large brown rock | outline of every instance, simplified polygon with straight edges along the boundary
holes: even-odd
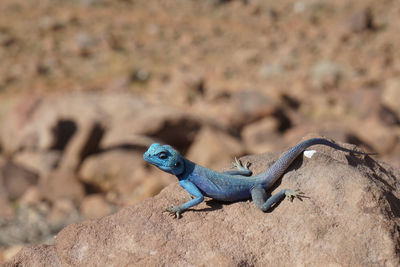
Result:
[[[208,166],[210,168],[220,168],[224,166],[226,162],[233,161],[234,157],[238,157],[244,154],[245,150],[243,146],[238,139],[220,130],[212,129],[209,127],[204,127],[195,138],[194,142],[186,154],[187,158],[195,162],[200,165],[204,166]]]
[[[227,204],[215,201],[206,201],[184,213],[182,218],[178,220],[162,212],[164,207],[172,203],[183,203],[188,194],[176,183],[166,188],[156,197],[149,199],[104,218],[68,226],[57,235],[55,245],[48,247],[38,246],[24,249],[4,266],[29,265],[33,263],[50,266],[155,266],[164,265],[185,266],[189,265],[202,266],[230,265],[271,266],[310,265],[322,266],[333,265],[345,266],[354,265],[378,265],[395,266],[400,263],[400,258],[397,252],[400,241],[399,228],[400,198],[399,171],[368,157],[351,155],[325,147],[316,147],[317,153],[310,158],[304,157],[295,161],[293,165],[274,189],[274,193],[284,188],[300,189],[309,197],[299,201],[283,201],[268,213],[263,213],[250,201]],[[274,153],[243,158],[252,162],[252,169],[256,174],[269,166],[279,155]]]
[[[80,169],[79,174],[80,180],[98,190],[107,193],[109,200],[120,205],[130,205],[144,199],[155,195],[162,189],[173,181],[173,177],[153,170],[148,170],[147,165],[143,160],[142,156],[145,151],[139,152],[132,150],[115,149],[106,152],[93,155],[87,158]]]

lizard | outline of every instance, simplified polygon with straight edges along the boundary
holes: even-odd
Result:
[[[273,195],[268,198],[266,193],[283,174],[297,157],[310,146],[317,145],[325,145],[341,151],[365,155],[371,155],[374,153],[367,153],[353,150],[342,147],[324,138],[312,138],[299,143],[288,150],[266,170],[258,175],[252,176],[252,172],[249,168],[250,162],[243,164],[235,158],[234,165],[237,169],[223,172],[218,172],[199,165],[187,159],[170,145],[162,145],[158,143],[153,143],[143,155],[144,160],[160,169],[177,177],[181,186],[191,195],[190,200],[179,206],[171,205],[164,210],[169,212],[177,218],[181,218],[181,213],[199,204],[203,201],[205,196],[217,200],[234,202],[251,198],[257,207],[263,211],[267,211],[275,204],[279,202],[285,197],[292,201],[295,197],[301,200],[301,198],[306,196],[299,190],[284,189]]]

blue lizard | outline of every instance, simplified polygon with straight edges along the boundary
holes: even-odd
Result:
[[[166,208],[167,211],[173,214],[178,218],[182,212],[200,203],[204,200],[204,196],[219,200],[228,201],[235,201],[249,199],[251,198],[257,207],[264,211],[266,211],[285,197],[291,200],[298,198],[304,197],[303,193],[297,190],[284,189],[268,198],[266,192],[282,175],[299,154],[309,147],[315,145],[325,145],[342,151],[359,154],[370,155],[369,153],[360,152],[344,148],[332,142],[322,138],[312,138],[296,145],[283,154],[271,167],[258,175],[253,176],[248,163],[243,166],[241,162],[235,159],[234,165],[238,169],[225,172],[217,172],[198,165],[185,158],[178,152],[169,145],[161,145],[157,143],[153,143],[143,155],[144,160],[153,165],[166,172],[177,176],[180,184],[194,198],[179,206],[171,206]]]

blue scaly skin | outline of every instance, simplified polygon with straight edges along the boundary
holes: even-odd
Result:
[[[234,166],[238,169],[220,173],[198,165],[185,158],[178,152],[169,145],[161,145],[157,143],[153,143],[143,155],[144,160],[153,165],[166,172],[177,176],[180,184],[194,198],[179,206],[170,206],[165,210],[179,218],[181,213],[190,208],[197,205],[203,201],[205,196],[215,199],[225,201],[234,201],[252,199],[256,206],[263,211],[266,211],[285,197],[291,200],[298,198],[304,197],[303,193],[298,190],[283,189],[278,193],[268,198],[266,192],[282,175],[296,158],[300,154],[309,147],[315,145],[325,145],[342,151],[360,154],[371,155],[367,153],[346,149],[332,142],[322,138],[313,138],[302,142],[291,148],[286,152],[268,169],[256,176],[251,176],[252,172],[248,168],[250,164],[246,163],[244,167],[236,158]]]

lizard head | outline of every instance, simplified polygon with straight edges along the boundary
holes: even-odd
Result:
[[[144,160],[153,165],[164,171],[174,175],[179,175],[183,173],[185,168],[184,163],[183,157],[174,149],[168,145],[161,145],[157,143],[153,143],[143,155]]]

